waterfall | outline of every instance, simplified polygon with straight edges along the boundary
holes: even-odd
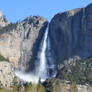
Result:
[[[48,78],[50,74],[51,73],[49,72],[54,70],[54,67],[51,67],[55,64],[51,63],[52,61],[53,60],[49,60],[49,62],[47,61],[46,54],[47,47],[50,48],[50,43],[48,37],[48,26],[44,34],[43,38],[41,42],[40,49],[38,52],[39,64],[36,65],[39,65],[35,67],[35,73],[24,73],[20,71],[16,70],[15,73],[18,78],[24,81],[29,82],[37,83],[39,79],[40,77],[42,82],[43,81],[47,79],[45,78]]]
[[[47,77],[47,64],[46,60],[47,62],[46,57],[46,53],[47,45],[48,31],[48,26],[45,32],[44,37],[41,43],[40,50],[39,54],[38,52],[38,57],[40,61],[39,63],[40,63],[38,67],[38,71],[39,69],[38,74],[39,78],[42,78],[40,79],[45,80]]]

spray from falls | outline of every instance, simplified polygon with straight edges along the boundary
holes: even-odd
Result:
[[[47,59],[46,54],[47,47],[50,48],[50,43],[48,37],[48,26],[45,32],[44,35],[44,36],[41,43],[40,47],[40,51],[38,53],[39,63],[37,67],[35,67],[36,72],[32,74],[33,73],[24,73],[20,71],[17,71],[16,69],[15,73],[17,77],[24,81],[29,82],[37,83],[39,80],[40,77],[41,79],[41,81],[43,81],[47,79],[49,76],[50,78],[49,73],[50,75],[50,69],[51,71],[54,70],[54,66],[53,65],[55,64],[51,63],[51,61],[50,59],[48,63]],[[54,74],[55,76],[55,71]]]

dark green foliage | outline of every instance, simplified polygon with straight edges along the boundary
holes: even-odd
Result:
[[[46,90],[44,86],[43,86],[41,82],[37,84],[27,83],[26,86],[22,85],[19,84],[16,80],[16,79],[15,77],[13,85],[8,89],[2,88],[1,90],[0,88],[0,92],[46,92]]]
[[[20,92],[21,86],[22,86],[18,81],[16,77],[14,77],[12,85],[13,90],[17,90],[15,91]]]
[[[0,80],[0,89],[2,89],[2,84]]]
[[[10,61],[6,58],[4,58],[1,54],[0,56],[0,61]]]
[[[92,85],[92,69],[86,69],[85,74],[86,78],[88,83]]]
[[[42,83],[39,81],[38,84],[27,83],[25,86],[25,92],[46,92],[46,90]]]
[[[53,85],[51,81],[50,81],[47,86],[48,90],[46,91],[50,92],[53,92]]]
[[[37,92],[46,92],[46,89],[45,88],[39,80],[39,83],[37,85]]]
[[[91,59],[87,59],[74,61],[75,64],[70,65],[72,64],[68,65],[70,64],[66,65],[65,66],[65,67],[58,71],[60,72],[57,74],[57,78],[58,78],[69,81],[74,81],[79,84],[86,84],[87,83],[92,85],[92,59],[90,58]]]

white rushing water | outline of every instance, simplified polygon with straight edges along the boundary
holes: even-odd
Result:
[[[44,36],[43,40],[42,40],[40,48],[41,50],[38,54],[39,59],[40,57],[40,62],[38,70],[39,70],[38,75],[41,79],[45,80],[47,77],[47,64],[46,60],[47,62],[46,57],[46,52],[47,44],[48,32],[48,28],[47,28],[45,33]]]
[[[21,72],[22,71],[17,71],[16,69],[15,73],[18,78],[24,81],[29,82],[37,83],[40,77],[42,82],[43,81],[46,80],[47,76],[48,78],[47,74],[47,70],[46,57],[46,53],[45,53],[47,46],[48,30],[48,27],[45,32],[44,37],[42,40],[40,48],[40,51],[38,53],[38,58],[40,59],[39,64],[40,62],[39,66],[36,67],[36,74],[35,75]]]

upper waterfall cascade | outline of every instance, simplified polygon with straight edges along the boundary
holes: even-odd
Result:
[[[40,63],[38,67],[39,72],[38,70],[38,76],[43,79],[46,79],[47,77],[47,67],[46,60],[47,62],[46,57],[46,52],[47,44],[48,32],[48,28],[47,28],[45,33],[44,36],[44,37],[41,43],[40,49],[41,49],[39,53],[38,54],[38,58],[40,59]]]
[[[55,68],[53,61],[51,61],[51,57],[49,55],[49,59],[48,57],[46,57],[46,50],[49,51],[48,54],[51,55],[50,50],[49,52],[50,47],[50,43],[48,35],[48,26],[44,34],[43,38],[41,42],[40,46],[39,50],[40,49],[38,52],[38,56],[37,57],[39,58],[39,62],[38,66],[35,67],[35,73],[24,73],[20,71],[17,71],[16,69],[15,73],[17,77],[24,81],[29,82],[37,83],[39,79],[40,77],[42,82],[43,81],[47,79],[48,77],[53,76],[54,76],[56,72],[55,71],[54,72]],[[48,60],[46,59],[48,58]],[[52,72],[54,73],[51,73]],[[51,74],[53,75],[50,75]]]

